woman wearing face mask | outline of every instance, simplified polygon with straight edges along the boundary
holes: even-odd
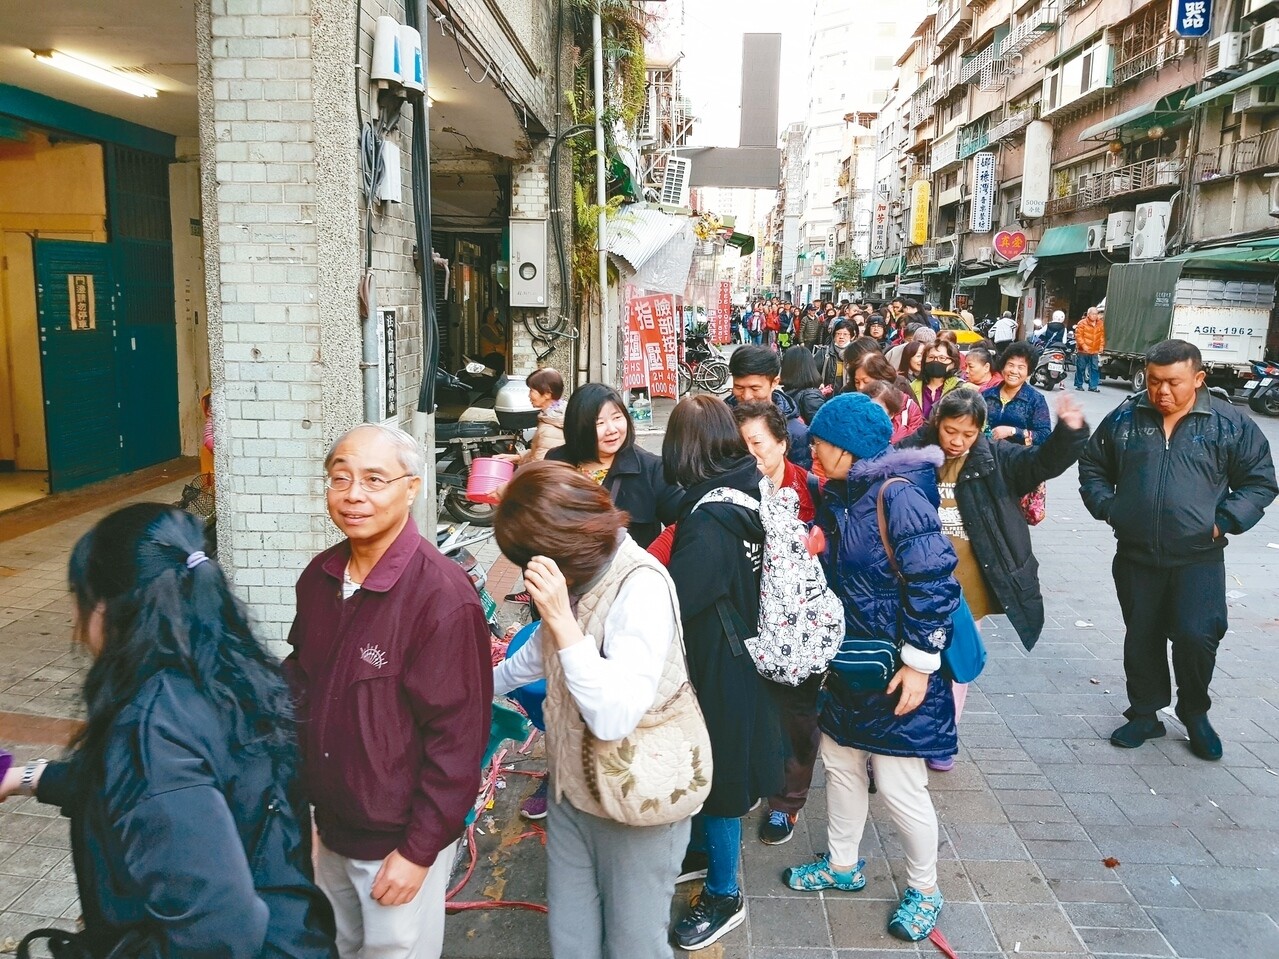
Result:
[[[593,479],[608,491],[615,505],[629,516],[628,532],[641,547],[647,548],[662,531],[662,517],[669,515],[679,494],[663,477],[661,458],[636,445],[633,423],[618,392],[602,384],[585,384],[573,393],[564,410],[564,445],[551,450],[546,457],[548,461],[568,463]]]
[[[988,439],[984,434],[987,412],[984,398],[969,389],[948,394],[935,406],[928,426],[901,445],[906,448],[940,447],[945,459],[937,471],[942,526],[959,558],[955,573],[974,621],[990,614],[1004,612],[1027,650],[1032,649],[1042,632],[1045,613],[1029,528],[1020,504],[1021,498],[1047,480],[1062,474],[1078,460],[1090,435],[1081,408],[1065,395],[1058,400],[1058,424],[1041,447],[1026,447]],[[929,767],[944,772],[953,766],[953,757],[929,760]],[[956,684],[957,722],[967,688]]]
[[[934,405],[944,396],[957,389],[968,386],[957,375],[959,360],[958,350],[953,343],[937,339],[924,350],[919,378],[911,383],[912,394],[919,404],[925,418],[929,416]]]
[[[59,808],[70,819],[71,853],[83,915],[82,926],[55,955],[105,957],[213,956],[336,959],[334,917],[328,901],[313,881],[310,810],[300,793],[293,701],[279,665],[252,633],[248,618],[217,564],[205,556],[203,522],[168,505],[142,503],[125,507],[101,520],[73,549],[68,572],[78,637],[94,657],[85,682],[86,721],[65,761],[37,761],[10,769],[0,786],[0,799],[22,794]]]
[[[999,358],[999,366],[1003,379],[998,386],[986,388],[981,392],[987,403],[990,432],[993,439],[1029,446],[1043,444],[1051,431],[1051,420],[1045,398],[1027,379],[1034,360],[1034,349],[1025,341],[1015,341],[1003,350]]]

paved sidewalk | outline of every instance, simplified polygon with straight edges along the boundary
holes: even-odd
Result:
[[[1000,616],[986,627],[990,664],[970,694],[961,726],[961,756],[954,772],[931,777],[941,821],[941,885],[947,902],[940,927],[963,959],[1119,956],[1195,959],[1274,959],[1279,953],[1279,508],[1227,550],[1232,627],[1219,655],[1213,718],[1227,745],[1223,761],[1207,765],[1189,754],[1181,725],[1168,715],[1169,737],[1134,751],[1115,750],[1105,739],[1123,719],[1122,626],[1108,570],[1113,547],[1109,531],[1088,517],[1079,500],[1073,471],[1049,486],[1049,519],[1034,531],[1050,619],[1040,644],[1027,655]],[[874,797],[865,846],[869,884],[860,894],[793,894],[780,883],[779,871],[825,848],[825,803],[820,777],[791,843],[764,847],[755,838],[758,813],[749,818],[743,852],[749,922],[701,955],[731,959],[865,959],[940,955],[931,945],[911,946],[889,938],[883,927],[901,888],[902,856],[881,801]],[[0,641],[0,711],[72,718],[85,659],[71,644],[63,581],[66,551],[94,516],[0,544]],[[64,828],[50,810],[22,800],[0,806],[0,941],[54,918],[65,926],[78,914]],[[543,849],[538,831],[517,818],[516,810],[532,781],[511,773],[480,826],[477,870],[458,899],[545,901]],[[459,912],[448,920],[445,955],[454,959],[543,959],[550,956],[543,915],[513,909]],[[1124,394],[1108,387],[1082,399],[1094,425]],[[518,768],[541,769],[537,747]],[[1277,447],[1279,420],[1261,424]],[[55,747],[20,750],[53,755]]]

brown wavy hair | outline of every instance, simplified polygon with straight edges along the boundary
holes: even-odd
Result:
[[[586,585],[606,568],[617,549],[620,531],[627,527],[629,516],[614,506],[608,492],[576,469],[563,463],[543,461],[521,466],[503,494],[495,515],[495,539],[506,558],[523,570],[535,555],[554,560],[563,573],[571,590]]]

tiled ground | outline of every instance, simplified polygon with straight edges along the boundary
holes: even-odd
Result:
[[[933,775],[932,789],[942,821],[942,888],[948,900],[940,927],[963,959],[1113,956],[1212,959],[1279,958],[1279,785],[1279,508],[1227,553],[1232,627],[1220,653],[1213,718],[1227,745],[1222,763],[1204,764],[1188,754],[1181,726],[1168,716],[1170,736],[1136,751],[1116,751],[1104,739],[1122,719],[1121,624],[1109,577],[1111,536],[1086,515],[1070,475],[1049,485],[1049,519],[1034,532],[1047,599],[1049,624],[1036,651],[1027,655],[999,617],[988,625],[989,665],[972,691],[961,727],[962,751],[955,772]],[[860,894],[802,895],[781,884],[779,870],[824,849],[824,799],[820,777],[792,842],[777,848],[758,844],[752,815],[742,853],[749,922],[701,955],[729,959],[863,959],[939,955],[931,945],[909,946],[887,937],[883,926],[901,887],[900,851],[880,801],[874,800],[865,846],[869,884]],[[91,516],[0,544],[0,682],[1,710],[73,716],[80,657],[71,646],[61,578],[66,552]],[[76,915],[64,828],[50,812],[27,801],[0,807],[0,940],[52,918]],[[532,782],[511,773],[479,838],[479,868],[458,899],[545,900],[541,838],[514,814]],[[462,912],[449,919],[445,955],[457,959],[541,959],[550,955],[543,916],[520,910]],[[1122,396],[1109,387],[1084,401],[1094,422]],[[495,596],[513,570],[493,570]],[[1262,423],[1275,444],[1279,420]],[[540,760],[520,758],[520,768],[540,768]]]

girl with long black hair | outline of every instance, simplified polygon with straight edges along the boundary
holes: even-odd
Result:
[[[72,553],[68,578],[75,605],[75,634],[95,658],[83,687],[88,719],[65,761],[14,766],[0,782],[0,796],[29,795],[60,808],[71,820],[72,852],[85,927],[64,955],[79,955],[275,957],[318,959],[336,956],[332,911],[312,880],[309,809],[300,799],[290,693],[279,668],[251,632],[245,611],[231,593],[222,570],[205,555],[203,525],[197,518],[166,505],[144,503],[128,506],[106,517],[78,542]]]

